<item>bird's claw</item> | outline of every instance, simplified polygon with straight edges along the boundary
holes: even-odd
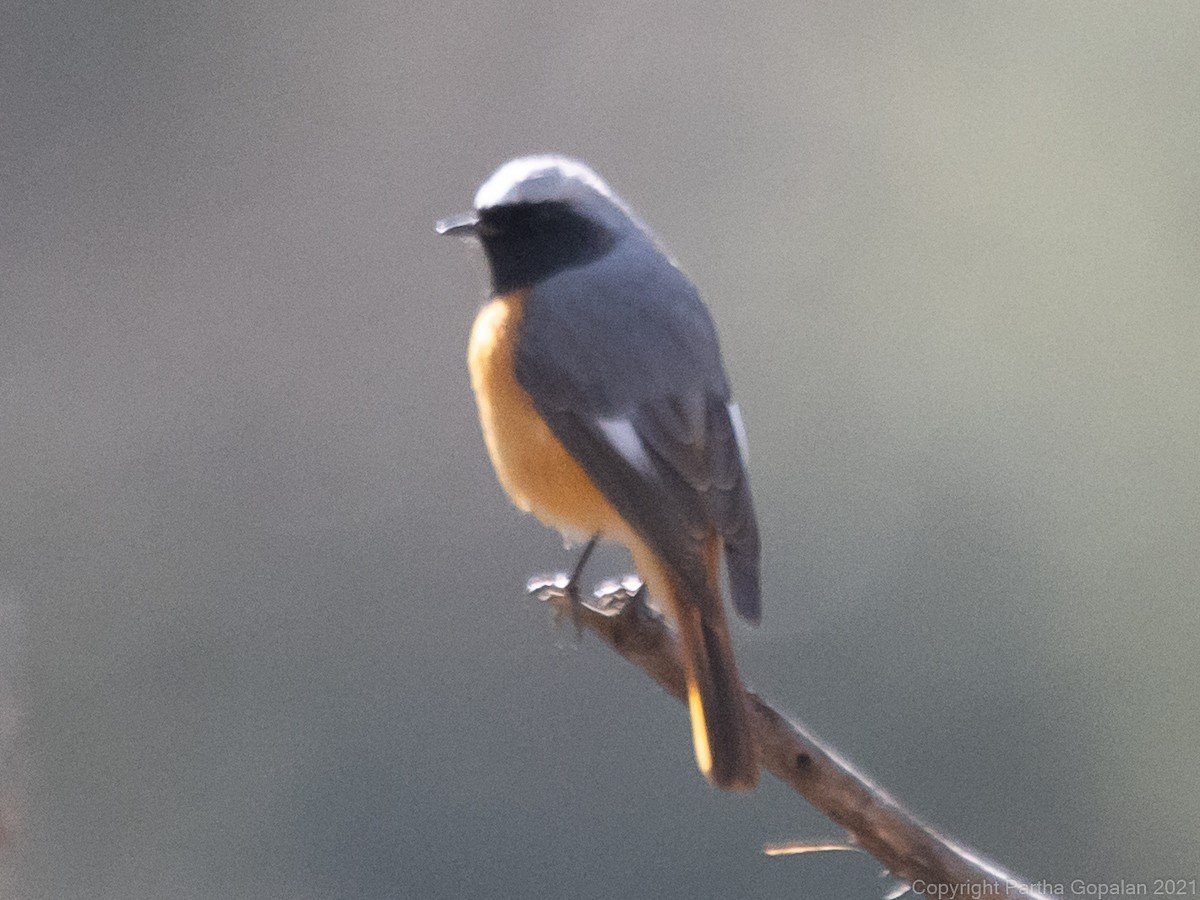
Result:
[[[587,614],[611,617],[618,615],[632,605],[639,610],[646,609],[647,588],[636,575],[626,575],[619,579],[608,579],[597,585],[590,598],[584,599],[577,582],[565,573],[531,577],[527,584],[527,592],[540,601],[553,605],[555,625],[559,625],[569,615],[576,628],[576,632],[581,635]]]

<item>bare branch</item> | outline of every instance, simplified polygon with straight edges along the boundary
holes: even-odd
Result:
[[[801,726],[766,703],[759,695],[747,690],[762,767],[793,788],[814,807],[850,834],[852,842],[882,863],[891,874],[925,893],[949,897],[1022,896],[1035,900],[1052,900],[1048,895],[924,825],[884,791]],[[590,630],[628,660],[644,670],[673,697],[685,701],[684,677],[672,629],[639,598],[636,580],[601,585],[595,599],[575,605],[567,595],[565,576],[530,581],[530,593],[553,605],[560,614],[569,612],[578,626]]]

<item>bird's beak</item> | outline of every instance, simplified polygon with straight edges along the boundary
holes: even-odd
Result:
[[[479,218],[475,213],[466,213],[439,220],[434,227],[438,235],[456,235],[462,237],[474,237],[478,234]]]

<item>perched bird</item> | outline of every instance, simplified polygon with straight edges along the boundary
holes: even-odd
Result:
[[[588,166],[563,156],[543,155],[515,159],[502,166],[478,188],[473,213],[438,222],[439,233],[478,237],[490,266],[493,296],[477,316],[470,336],[468,363],[486,445],[500,482],[516,506],[576,541],[612,540],[627,547],[646,586],[674,622],[682,650],[695,755],[701,772],[720,789],[751,790],[758,781],[757,753],[722,602],[721,561],[725,561],[734,608],[747,621],[760,620],[760,544],[746,466],[744,429],[725,374],[713,323],[694,286],[669,258],[648,228]]]

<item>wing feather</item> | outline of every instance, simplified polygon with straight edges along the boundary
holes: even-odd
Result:
[[[542,281],[526,297],[516,358],[516,377],[558,439],[642,539],[685,580],[698,579],[696,596],[704,596],[704,539],[715,530],[724,543],[735,609],[751,622],[759,619],[759,539],[736,416],[711,319],[689,280],[655,251],[635,247]]]

